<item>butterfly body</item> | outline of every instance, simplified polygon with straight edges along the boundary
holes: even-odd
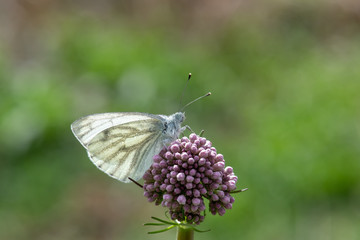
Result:
[[[77,139],[85,148],[91,161],[102,171],[112,177],[124,182],[130,182],[129,177],[135,180],[140,179],[153,162],[152,158],[165,146],[176,139],[184,129],[180,124],[185,120],[185,116],[183,112],[178,112],[169,116],[143,113],[107,113],[95,114],[84,117],[74,122],[71,126],[72,131]]]

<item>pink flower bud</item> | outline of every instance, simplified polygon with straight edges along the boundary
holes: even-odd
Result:
[[[212,179],[217,179],[221,178],[222,174],[221,176],[221,173],[217,171],[218,172],[214,172],[212,176]]]
[[[187,153],[186,152],[182,152],[184,153],[181,153],[181,160],[186,161],[189,157]]]
[[[178,173],[176,177],[178,181],[181,181],[185,179],[185,174],[183,173]]]
[[[194,205],[191,205],[191,210],[192,212],[196,212],[198,210],[198,206]]]
[[[220,216],[223,216],[224,215],[226,210],[225,209],[221,207],[222,208],[218,209],[218,212]]]
[[[189,142],[185,144],[185,150],[190,150],[191,148],[192,144],[193,143]]]
[[[169,151],[165,153],[164,157],[168,160],[172,160],[174,156],[171,152],[170,153]]]
[[[181,192],[182,191],[178,188],[175,188],[174,191],[175,194],[180,194]]]
[[[227,196],[223,197],[223,199],[222,197],[221,202],[225,204],[230,203],[230,198]]]
[[[160,190],[163,191],[165,190],[167,185],[164,183],[160,185]]]
[[[156,155],[153,157],[154,163],[159,163],[162,159],[162,157],[158,155]]]
[[[201,201],[199,198],[193,198],[192,200],[192,204],[196,206],[200,205]]]
[[[215,194],[214,193],[211,197],[211,200],[214,201],[218,201],[219,199],[219,197]]]
[[[220,198],[223,198],[225,195],[226,194],[222,191],[217,191],[216,195],[217,194]]]
[[[174,144],[172,145],[171,145],[170,149],[172,153],[177,153],[181,150],[180,149],[179,145],[175,144]]]
[[[225,165],[225,163],[223,162],[217,162],[213,167],[215,171],[222,171],[224,169]]]
[[[181,142],[186,142],[184,143],[189,142],[189,139],[187,137],[183,137],[181,140]]]
[[[230,180],[227,185],[228,189],[231,191],[235,190],[236,188],[236,182],[234,180]]]
[[[222,154],[217,154],[215,158],[215,162],[223,162],[224,160],[224,158]]]
[[[194,189],[193,192],[193,196],[196,197],[200,197],[201,195],[199,190],[198,189]]]
[[[198,138],[196,134],[192,133],[191,133],[189,137],[189,139],[192,143],[193,142]]]
[[[229,166],[225,168],[225,173],[229,174],[233,173],[233,168]]]
[[[171,201],[173,198],[174,197],[170,194],[164,194],[163,197],[164,200],[167,201]]]
[[[227,209],[232,209],[232,204],[230,203],[226,203],[228,204],[224,204],[224,207]]]
[[[204,158],[208,157],[208,152],[205,150],[203,150],[199,152],[199,156],[200,158]]]
[[[176,171],[172,171],[171,173],[170,171],[170,177],[175,178],[177,176],[177,172]]]
[[[184,195],[181,195],[177,197],[177,202],[182,205],[184,205],[186,203],[186,199]]]
[[[198,150],[197,151],[197,147],[194,143],[190,148],[191,153],[196,154]]]
[[[186,181],[191,183],[192,182],[194,181],[194,177],[193,177],[189,175],[187,176],[186,177]]]
[[[192,158],[189,158],[187,161],[187,162],[189,165],[193,165],[195,162],[196,161]]]
[[[167,193],[168,192],[172,192],[174,189],[174,185],[167,185],[166,188]]]

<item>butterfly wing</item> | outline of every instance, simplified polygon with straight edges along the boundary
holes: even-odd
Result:
[[[142,177],[144,173],[152,164],[152,157],[156,154],[158,154],[163,146],[163,137],[164,121],[162,117],[155,115],[139,113],[105,113],[91,115],[80,119],[74,122],[71,127],[74,134],[83,146],[87,149],[89,157],[94,164],[101,170],[110,176],[124,182],[129,182],[128,177],[138,180]]]

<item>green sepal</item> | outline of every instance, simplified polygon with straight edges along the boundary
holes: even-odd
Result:
[[[168,224],[162,223],[145,223],[144,226],[161,226],[166,225]]]
[[[175,227],[175,225],[172,225],[164,229],[156,231],[148,232],[148,234],[155,234],[167,231]]]
[[[243,188],[245,189],[235,190],[230,192],[231,194],[234,193],[238,193],[243,192],[248,190],[248,188]]]
[[[152,216],[151,218],[155,220],[161,222],[159,223],[145,223],[144,226],[158,226],[171,225],[166,228],[156,231],[148,232],[148,234],[154,234],[164,232],[169,230],[175,227],[185,227],[200,233],[207,232],[211,230],[200,230],[194,227],[194,226],[195,225],[184,222],[174,221],[169,221],[163,220],[159,218],[155,217]]]
[[[175,223],[177,222],[172,222],[160,219],[161,218],[154,217],[150,217],[153,219],[166,224],[173,225]]]

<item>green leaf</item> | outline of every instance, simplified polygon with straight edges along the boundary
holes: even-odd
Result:
[[[196,232],[201,232],[199,233],[207,232],[211,231],[211,229],[205,230],[200,230],[195,228],[191,228]]]
[[[242,189],[229,192],[231,193],[238,193],[243,192],[248,190],[248,188],[246,188]]]

